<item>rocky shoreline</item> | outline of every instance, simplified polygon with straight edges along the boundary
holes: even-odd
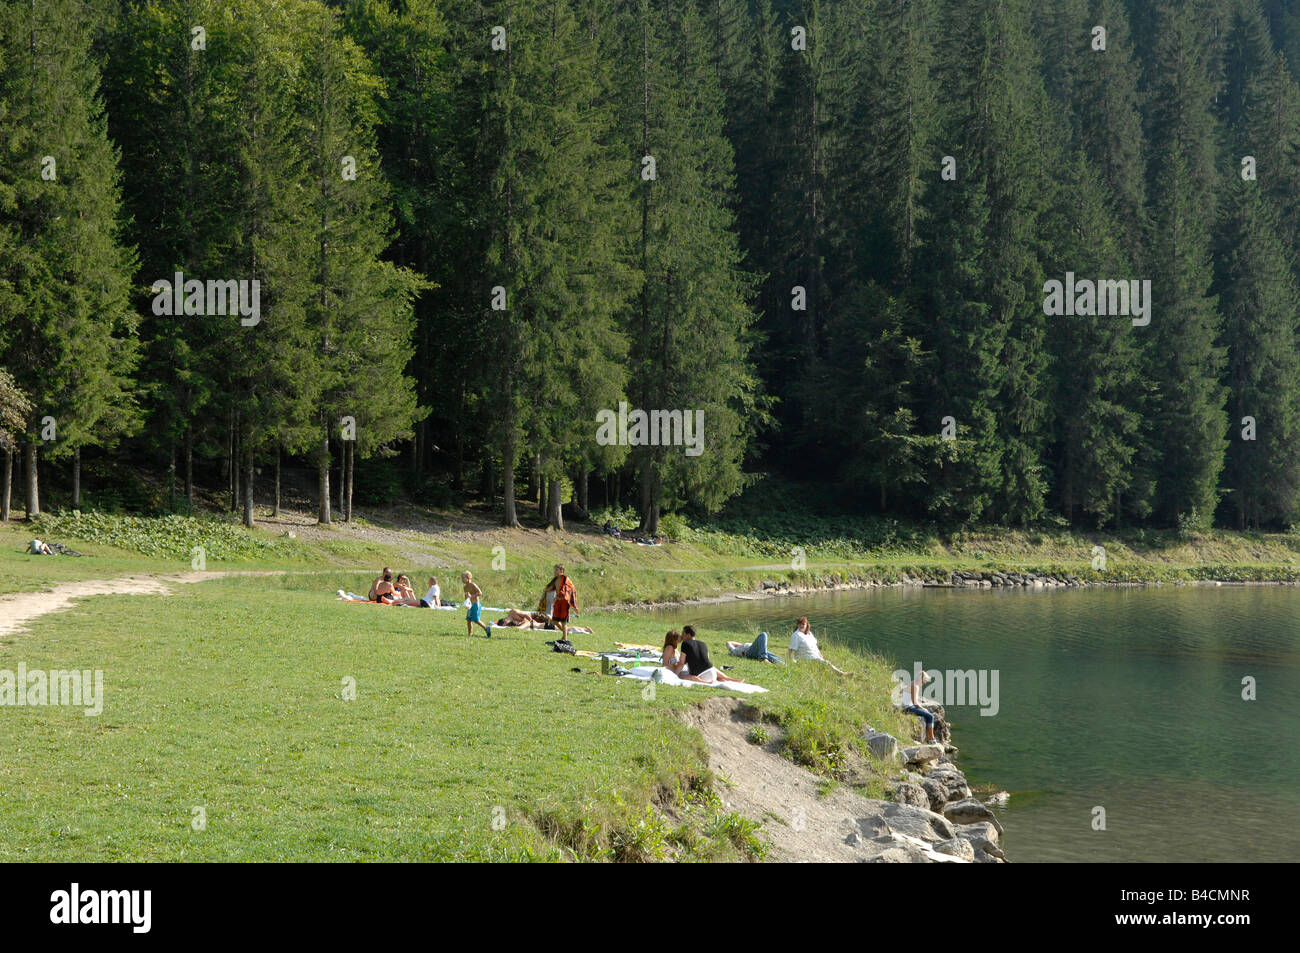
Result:
[[[775,862],[849,863],[1007,863],[1001,844],[1003,828],[990,805],[1007,802],[1005,792],[983,801],[974,795],[954,758],[957,752],[941,708],[937,744],[903,743],[887,734],[866,728],[863,747],[872,755],[853,753],[839,783],[827,787],[827,778],[796,763],[788,755],[784,733],[771,716],[737,698],[718,697],[699,701],[680,714],[684,721],[701,732],[709,752],[709,769],[722,780],[717,791],[725,807],[760,823]],[[862,795],[856,786],[882,774],[893,779],[887,801]],[[767,731],[756,741],[752,728],[761,721]]]
[[[719,604],[785,596],[813,595],[829,592],[900,588],[971,589],[1021,589],[1040,590],[1076,588],[1136,588],[1174,586],[1215,587],[1251,587],[1300,586],[1298,580],[1223,580],[1213,579],[1191,580],[1088,580],[1062,573],[1042,573],[988,570],[953,570],[946,576],[933,576],[901,574],[898,579],[890,580],[867,577],[845,577],[840,573],[833,573],[810,585],[793,584],[788,581],[764,580],[751,591],[730,593],[679,600],[649,600],[633,603],[614,603],[592,607],[608,611],[623,611]]]
[[[959,751],[951,742],[951,730],[942,706],[926,705],[938,718],[935,743],[903,744],[887,733],[868,729],[863,738],[868,749],[880,760],[897,762],[906,772],[906,777],[891,788],[892,801],[877,816],[861,819],[857,843],[868,862],[949,862],[1004,863],[1008,861],[998,842],[1004,831],[990,804],[1005,804],[1009,796],[1003,791],[984,802],[975,796],[953,758]]]

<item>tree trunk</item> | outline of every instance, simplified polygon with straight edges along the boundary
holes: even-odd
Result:
[[[231,449],[230,459],[231,463],[231,499],[230,510],[237,513],[241,504],[241,449],[242,443],[240,439],[238,415],[236,415],[232,424]]]
[[[187,426],[185,437],[184,450],[185,493],[187,505],[192,511],[194,503],[193,458],[193,439],[192,428]]]
[[[503,474],[503,492],[504,506],[503,525],[510,527],[518,527],[519,523],[516,509],[514,468],[516,449],[513,439],[509,439],[504,447],[502,464]]]
[[[577,502],[580,509],[585,513],[589,513],[589,509],[588,505],[589,501],[588,491],[589,471],[585,466],[579,472],[577,484]]]
[[[79,510],[81,506],[81,450],[79,447],[74,450],[73,460],[72,489],[72,509]]]
[[[341,521],[343,520],[345,483],[346,483],[345,472],[346,458],[349,444],[345,441],[341,443],[340,456],[340,461],[338,475],[338,490],[339,496],[337,510]]]
[[[227,479],[227,491],[231,496],[231,509],[235,509],[235,495],[237,487],[237,467],[234,454],[235,443],[234,424],[234,417],[233,412],[228,425],[228,438],[227,455],[224,466]]]
[[[642,500],[641,513],[641,530],[646,536],[656,535],[659,515],[659,496],[660,490],[658,469],[655,465],[653,458],[648,458],[642,470],[641,493]]]
[[[452,486],[457,493],[462,493],[464,489],[464,470],[465,466],[464,453],[464,439],[463,428],[456,427],[456,436],[455,453]]]
[[[352,510],[355,464],[355,441],[348,445],[347,459],[348,463],[347,468],[347,478],[345,516],[345,520],[350,523],[352,519]]]
[[[550,527],[560,531],[565,531],[562,510],[562,481],[558,478],[549,482],[548,499],[548,509],[547,522]]]
[[[7,450],[5,454],[3,486],[0,490],[0,522],[8,522],[11,512],[11,504],[14,454],[12,450]]]
[[[531,502],[540,503],[542,489],[541,485],[539,469],[539,456],[534,454],[530,461],[528,498]]]
[[[277,442],[274,469],[274,493],[273,518],[278,519],[281,517],[281,448]]]
[[[24,448],[24,470],[26,489],[26,519],[30,521],[40,516],[38,469],[38,448],[33,438],[29,439]]]
[[[319,504],[318,523],[326,525],[331,524],[330,477],[330,459],[328,426],[326,426],[323,433],[318,460],[318,498]]]
[[[254,526],[254,458],[251,446],[245,445],[243,449],[243,468],[244,472],[243,487],[243,524],[250,529]]]
[[[480,462],[480,493],[483,499],[490,505],[494,504],[495,498],[494,475],[490,459],[485,453]]]
[[[174,510],[176,506],[176,490],[177,456],[176,443],[174,435],[169,442],[168,490],[169,508]]]
[[[549,498],[550,482],[544,478],[540,478],[540,484],[538,504],[538,515],[549,522]]]

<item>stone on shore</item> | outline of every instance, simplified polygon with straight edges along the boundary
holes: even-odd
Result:
[[[943,816],[952,823],[962,825],[985,822],[992,824],[1001,835],[1002,828],[993,811],[983,803],[972,797],[945,804],[943,811]]]
[[[968,839],[957,837],[952,839],[940,842],[934,846],[934,850],[940,853],[948,854],[956,858],[969,862],[974,862],[976,858],[976,849],[973,843]]]
[[[893,736],[883,732],[873,731],[864,736],[864,740],[869,751],[874,757],[884,760],[898,760],[900,756],[898,741]]]
[[[923,786],[910,782],[904,782],[895,786],[892,791],[892,799],[894,803],[907,805],[930,810],[931,806],[930,798]]]
[[[922,744],[902,748],[901,753],[904,761],[908,766],[919,765],[926,765],[936,761],[943,756],[943,748],[937,744]]]
[[[928,799],[930,810],[941,814],[944,806],[949,799],[949,793],[947,787],[938,779],[930,777],[923,780],[920,784]]]
[[[932,842],[949,839],[956,836],[954,825],[943,816],[930,810],[909,805],[890,803],[883,809],[882,813],[859,824],[866,830],[871,830],[873,836],[879,836],[880,832],[879,825],[871,823],[878,820],[884,824],[884,833],[897,832]]]

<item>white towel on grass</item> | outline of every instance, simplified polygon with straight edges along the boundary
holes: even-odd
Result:
[[[640,666],[630,670],[628,677],[632,677],[650,680],[655,671],[662,671],[662,685],[673,685],[689,687],[712,687],[745,693],[763,693],[769,690],[751,683],[731,682],[705,683],[681,679],[670,670],[656,666]]]

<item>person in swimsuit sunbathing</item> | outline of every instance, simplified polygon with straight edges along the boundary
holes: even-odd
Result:
[[[397,577],[394,587],[395,597],[393,604],[418,607],[423,604],[421,599],[417,597],[410,583],[409,576],[402,574]]]
[[[390,605],[399,604],[400,598],[394,585],[390,579],[385,579],[378,582],[375,588],[375,596],[374,601],[381,604]]]
[[[512,608],[507,610],[507,616],[500,619],[495,623],[495,627],[513,627],[533,629],[556,629],[557,627],[547,616],[539,612],[528,612]],[[591,628],[580,626],[568,626],[568,632],[579,634],[592,634]]]
[[[368,601],[378,602],[378,588],[381,583],[385,582],[392,583],[392,575],[390,567],[384,566],[380,575],[372,583],[367,597]]]

